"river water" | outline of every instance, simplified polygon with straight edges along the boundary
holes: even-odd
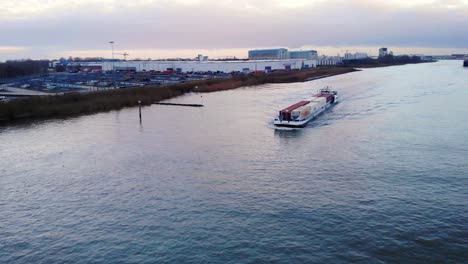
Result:
[[[0,263],[54,263],[97,262],[170,263],[272,263],[401,262],[417,263],[440,262],[467,262],[468,255],[468,69],[462,68],[459,61],[444,61],[436,63],[372,69],[304,83],[272,84],[207,94],[189,94],[169,102],[202,103],[207,107],[197,108],[153,105],[142,109],[143,121],[139,122],[137,108],[61,120],[45,121],[0,128]],[[341,102],[301,130],[275,130],[270,122],[279,109],[307,97],[327,84],[339,91]]]

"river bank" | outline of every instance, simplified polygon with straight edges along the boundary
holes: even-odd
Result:
[[[144,105],[149,105],[190,92],[213,92],[234,89],[241,87],[259,85],[269,83],[282,83],[303,82],[315,78],[327,77],[357,71],[355,68],[349,68],[327,67],[277,73],[263,74],[253,74],[233,77],[228,79],[215,79],[169,85],[162,86],[150,85],[142,87],[103,91],[88,93],[73,93],[57,96],[42,96],[13,100],[8,102],[0,103],[0,124],[4,124],[19,120],[43,119],[68,117],[113,110],[117,110],[127,107],[137,106],[139,100]]]
[[[370,64],[362,64],[364,65],[355,64],[348,66],[345,67],[361,69],[370,68],[378,68],[396,66],[402,66],[410,64],[414,64],[431,63],[436,61],[426,61],[426,62],[408,63],[396,63]]]
[[[362,59],[348,60],[344,60],[342,67],[351,68],[377,68],[395,66],[401,66],[409,64],[417,64],[437,62],[435,60],[423,61],[420,57],[412,56],[413,57],[407,56],[399,56],[395,57],[390,55],[384,57],[376,59],[368,58]]]

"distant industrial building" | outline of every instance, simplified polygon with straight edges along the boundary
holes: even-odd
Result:
[[[294,59],[311,60],[315,60],[318,58],[318,54],[316,50],[296,51],[289,51],[283,47],[278,49],[271,49],[251,50],[248,52],[248,56],[249,60],[279,60]]]
[[[361,53],[357,52],[353,54],[351,53],[345,53],[344,60],[349,60],[364,59],[369,57],[367,53]]]
[[[81,71],[97,70],[108,71],[134,71],[138,72],[145,71],[170,72],[177,72],[181,73],[190,72],[225,72],[223,73],[239,72],[248,73],[258,71],[263,71],[268,72],[276,70],[291,70],[307,68],[312,68],[317,66],[317,60],[309,60],[286,59],[282,60],[272,60],[234,61],[124,61],[112,62],[108,61],[92,62],[70,62],[67,67],[75,69],[80,68]]]
[[[434,57],[429,55],[423,55],[421,58],[422,61],[435,61]]]
[[[195,59],[201,62],[202,61],[208,61],[208,56],[203,56],[202,54],[198,54],[197,58]]]
[[[383,47],[379,49],[379,57],[383,57],[389,54],[388,52],[388,48]]]
[[[410,54],[406,56],[413,57],[417,57],[422,61],[432,61],[437,60],[433,57],[435,56],[420,54]]]
[[[288,50],[283,48],[278,48],[280,49],[272,49],[254,50],[250,50],[248,53],[249,60],[281,60],[288,59]]]
[[[339,56],[322,56],[318,58],[317,63],[318,66],[332,66],[342,64],[343,60],[343,58]]]
[[[288,58],[291,59],[299,59],[310,60],[317,59],[318,57],[318,55],[317,51],[313,50],[309,50],[305,51],[289,51],[288,54]]]
[[[452,54],[451,56],[455,59],[466,59],[468,58],[468,54]]]
[[[316,50],[296,51],[289,52],[284,48],[274,49],[252,50],[248,51],[249,60],[228,60],[218,61],[208,60],[208,57],[200,54],[193,60],[160,60],[154,61],[150,60],[146,61],[109,61],[87,62],[72,62],[67,65],[68,71],[131,71],[140,72],[144,71],[185,73],[190,72],[220,72],[224,73],[239,72],[245,73],[256,72],[269,72],[277,70],[291,70],[313,68],[317,66],[318,62],[318,56]]]

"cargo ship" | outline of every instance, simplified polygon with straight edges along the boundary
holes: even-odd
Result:
[[[278,127],[303,127],[310,121],[327,109],[338,102],[337,97],[337,91],[333,91],[328,87],[320,90],[318,94],[314,95],[310,98],[296,103],[286,108],[279,111],[279,115],[274,119],[274,125]]]
[[[464,62],[463,66],[466,67],[468,67],[468,59],[465,59]]]

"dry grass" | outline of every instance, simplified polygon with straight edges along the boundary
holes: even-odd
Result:
[[[163,86],[149,86],[134,88],[129,88],[96,92],[92,93],[70,93],[60,96],[29,97],[29,98],[13,100],[5,103],[0,103],[0,121],[5,123],[20,119],[41,119],[73,116],[120,109],[138,105],[138,101],[142,101],[142,105],[148,105],[192,91],[199,92],[212,92],[233,89],[245,86],[250,86],[268,83],[286,83],[306,81],[309,78],[347,73],[356,70],[347,68],[329,67],[331,68],[317,68],[306,70],[279,73],[239,76],[227,79],[215,79],[207,80]],[[198,89],[194,89],[197,85]]]

